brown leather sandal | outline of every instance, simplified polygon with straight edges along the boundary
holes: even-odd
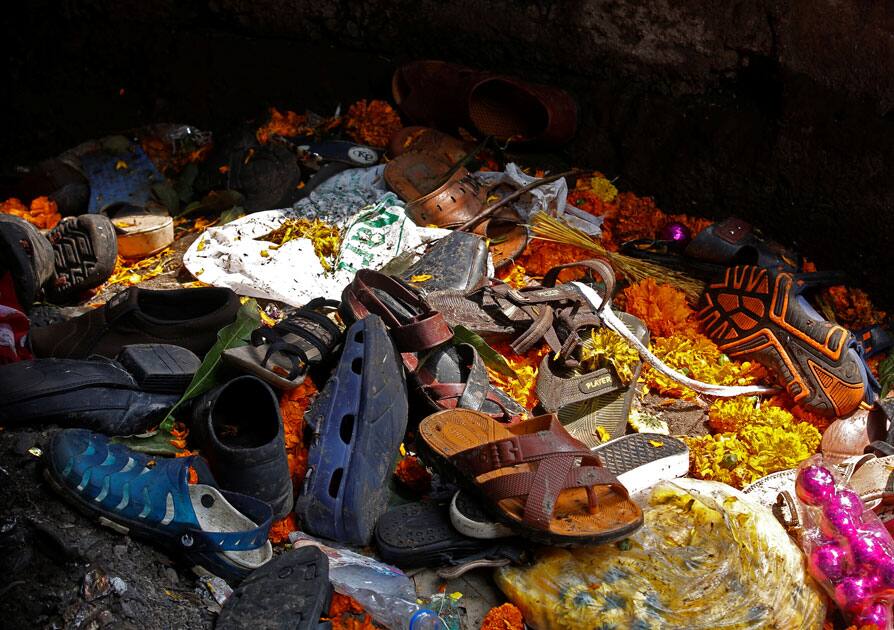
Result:
[[[447,410],[459,408],[480,411],[500,422],[517,422],[527,413],[521,405],[505,393],[491,384],[484,363],[475,348],[468,344],[451,345],[447,344],[428,354],[421,362],[414,375],[422,396],[434,410],[442,409]]]
[[[371,313],[378,315],[386,325],[407,369],[414,372],[418,364],[417,352],[432,349],[452,339],[453,332],[441,315],[426,304],[415,290],[392,277],[373,270],[364,269],[357,272],[353,281],[343,291],[340,312],[346,323],[362,319]]]
[[[586,326],[601,326],[601,321],[582,294],[570,284],[556,285],[559,274],[564,269],[582,267],[598,275],[604,281],[607,298],[613,294],[615,285],[614,271],[606,259],[595,258],[588,260],[555,266],[544,276],[541,287],[516,290],[499,280],[492,280],[488,286],[465,294],[448,291],[433,292],[425,297],[429,305],[440,312],[451,326],[461,325],[482,336],[493,337],[518,336],[509,343],[514,352],[522,355],[543,338],[562,362],[570,366],[574,365],[571,355],[580,340],[577,331]]]
[[[466,169],[460,166],[444,183],[440,184],[459,160],[454,161],[443,152],[411,151],[400,155],[386,165],[384,172],[384,179],[391,189],[406,202],[405,212],[415,224],[422,226],[434,226],[455,230],[479,214],[483,208],[489,191]],[[528,242],[528,232],[521,219],[510,207],[504,207],[492,217],[477,224],[472,232],[490,239],[490,250],[495,268],[506,265],[520,255]]]
[[[537,541],[553,545],[606,543],[627,537],[643,524],[642,511],[629,497],[626,489],[587,447],[567,433],[554,415],[541,416],[515,425],[505,426],[478,412],[462,410],[437,412],[419,423],[420,451],[429,463],[437,466],[481,498],[483,504],[493,516],[517,528],[520,534]]]

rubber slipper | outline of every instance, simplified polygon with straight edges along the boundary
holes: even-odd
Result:
[[[340,329],[325,313],[338,307],[338,301],[317,298],[302,307],[289,312],[285,319],[271,327],[261,327],[251,333],[251,344],[225,350],[223,356],[226,361],[239,368],[256,376],[271,385],[281,389],[292,389],[303,383],[310,366],[322,364],[332,356],[340,342],[342,333]]]
[[[705,306],[696,314],[704,325],[707,335],[729,356],[756,360],[772,373],[779,384],[784,386],[794,401],[806,409],[822,415],[840,417],[848,415],[863,403],[872,404],[877,396],[879,387],[861,355],[862,348],[854,336],[845,329],[824,319],[801,294],[804,287],[792,273],[752,266],[739,266],[728,269],[720,282],[709,285],[704,295]]]
[[[659,482],[685,476],[689,468],[689,452],[685,442],[676,438],[660,434],[634,433],[611,440],[591,450],[602,459],[606,468],[633,494],[651,487]],[[476,538],[492,539],[515,535],[513,530],[489,517],[470,492],[460,491],[453,496],[450,508],[450,518],[453,525],[460,533]]]
[[[239,630],[252,627],[270,630],[323,630],[331,627],[331,623],[319,621],[328,612],[332,596],[332,587],[329,580],[329,564],[327,556],[316,547],[309,546],[285,552],[255,571],[239,585],[227,601],[220,614],[215,625],[218,630]]]
[[[106,436],[79,429],[66,429],[54,435],[47,450],[45,475],[49,485],[74,507],[93,520],[118,532],[153,543],[227,580],[240,580],[272,558],[272,548],[267,537],[272,518],[269,505],[250,497],[220,490],[203,460],[195,456],[182,458],[155,458],[111,442]],[[190,475],[197,475],[198,483],[190,483]]]
[[[383,175],[387,184],[406,202],[405,211],[413,222],[421,226],[434,226],[450,229],[458,228],[480,213],[488,196],[488,189],[463,167],[454,170],[455,164],[436,154],[414,151],[399,155],[387,164]],[[505,207],[497,212],[492,218],[482,221],[475,226],[473,232],[490,240],[490,249],[494,266],[499,268],[511,262],[524,250],[528,239],[528,232],[521,219],[511,208]]]
[[[414,122],[453,131],[460,127],[477,130],[483,136],[491,135],[499,139],[553,146],[563,144],[573,138],[577,124],[577,106],[569,94],[555,87],[531,83],[516,78],[473,69],[461,65],[431,60],[420,60],[403,65],[396,70],[392,78],[392,95],[399,109]]]
[[[602,543],[620,539],[637,530],[643,523],[642,511],[629,497],[627,490],[587,447],[567,433],[553,414],[504,427],[479,411],[454,410],[434,413],[419,424],[419,453],[425,460],[478,496],[491,515],[517,529],[520,534],[534,540],[556,545]]]
[[[271,505],[275,519],[284,518],[293,508],[293,488],[284,441],[284,431],[278,398],[267,384],[252,376],[241,376],[211,390],[193,401],[190,439],[198,446],[222,488],[259,499]]]
[[[484,363],[475,348],[468,344],[445,344],[429,353],[423,358],[413,376],[422,396],[433,410],[461,408],[480,411],[497,420],[505,422],[516,422],[527,413],[525,409],[505,393],[491,384]]]
[[[543,357],[537,376],[536,391],[545,411],[556,414],[569,433],[591,448],[600,446],[602,442],[598,428],[602,428],[613,438],[623,436],[643,362],[637,361],[629,382],[623,382],[612,365],[584,374],[558,364],[551,354]],[[645,346],[649,344],[649,333],[644,323],[630,314],[619,312],[618,316]],[[593,341],[585,338],[581,345],[585,347]]]
[[[308,469],[295,509],[303,528],[314,534],[341,542],[364,545],[371,539],[376,520],[386,508],[388,480],[393,470],[392,464],[405,433],[408,413],[406,384],[394,345],[382,320],[373,314],[349,327],[339,367],[305,415],[305,419],[313,433],[309,446]]]
[[[91,429],[110,435],[130,435],[142,433],[163,420],[171,406],[177,402],[190,383],[201,362],[192,352],[181,347],[159,344],[139,344],[125,347],[115,361],[102,358],[87,360],[57,359],[39,359],[16,362],[0,367],[0,421],[5,427],[28,423],[55,424]]]
[[[446,507],[429,502],[416,502],[395,507],[384,513],[377,522],[375,532],[376,545],[383,560],[404,569],[449,565],[454,566],[463,565],[476,560],[495,560],[490,566],[508,564],[511,560],[520,558],[522,551],[461,535],[451,525]]]
[[[476,148],[474,142],[465,142],[455,137],[429,127],[419,126],[409,126],[401,129],[393,134],[389,141],[388,148],[388,156],[393,159],[404,153],[415,151],[432,154],[452,164],[456,164]]]
[[[452,339],[453,333],[442,316],[425,302],[418,291],[390,276],[368,269],[364,269],[357,272],[353,281],[343,290],[340,311],[343,321],[350,322],[362,319],[370,314],[378,315],[387,327],[406,367],[411,373],[418,365],[417,353],[434,348]]]
[[[64,219],[46,235],[53,249],[55,276],[45,286],[47,300],[56,303],[61,303],[75,299],[83,292],[101,285],[110,277],[116,262],[118,250],[114,225],[105,215],[87,215]]]

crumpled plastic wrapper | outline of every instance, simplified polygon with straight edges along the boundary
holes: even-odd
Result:
[[[185,267],[203,283],[230,288],[240,295],[280,301],[293,306],[300,306],[317,297],[339,300],[344,287],[352,281],[356,271],[364,268],[379,269],[393,258],[405,252],[421,250],[423,245],[446,235],[448,230],[418,227],[407,218],[402,205],[393,193],[385,193],[374,204],[354,211],[350,218],[336,224],[343,229],[339,255],[334,270],[326,271],[320,261],[309,238],[298,238],[288,241],[279,247],[260,238],[279,228],[286,219],[309,218],[295,209],[272,210],[252,214],[219,227],[209,227],[189,248],[183,258]]]
[[[579,209],[567,203],[568,187],[565,177],[551,183],[540,186],[523,195],[519,200],[511,205],[525,221],[529,221],[535,213],[544,212],[563,219],[571,225],[592,236],[600,236],[603,219]],[[515,163],[508,163],[504,172],[494,172],[484,171],[478,172],[474,175],[487,186],[505,184],[514,189],[519,189],[537,180],[539,178],[524,174]]]
[[[527,625],[538,630],[611,628],[616,630],[677,629],[695,630],[775,628],[789,630],[822,628],[827,604],[817,584],[806,573],[803,555],[768,509],[751,503],[738,491],[722,483],[688,479],[659,483],[648,496],[644,510],[644,526],[622,543],[573,548],[543,548],[531,567],[506,567],[496,571],[496,582],[510,600],[522,610]]]
[[[374,203],[388,191],[383,178],[384,165],[365,168],[349,169],[336,174],[320,184],[305,198],[299,200],[292,206],[297,218],[318,219],[334,225],[343,225],[357,214],[358,209]]]

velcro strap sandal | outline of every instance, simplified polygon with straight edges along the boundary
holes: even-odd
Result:
[[[306,375],[311,366],[323,363],[334,354],[341,340],[342,332],[338,325],[326,316],[326,310],[333,311],[340,305],[337,301],[316,298],[302,307],[290,312],[283,320],[271,327],[261,327],[251,332],[251,344],[225,350],[223,356],[225,360],[235,366],[260,378],[269,384],[280,389],[292,389],[303,383]]]
[[[492,515],[515,528],[521,535],[546,544],[558,545],[607,543],[625,537],[637,530],[643,523],[642,511],[630,498],[625,487],[586,446],[568,434],[554,415],[541,416],[515,425],[505,426],[478,412],[463,410],[437,412],[419,424],[420,453],[427,461],[477,495]]]
[[[111,442],[108,437],[81,429],[66,429],[53,436],[46,454],[46,478],[51,487],[79,511],[111,529],[151,542],[227,580],[240,580],[272,558],[272,548],[267,538],[272,518],[270,505],[247,496],[220,490],[203,460],[195,456],[183,458],[155,458]],[[190,475],[195,475],[197,482],[191,484]]]

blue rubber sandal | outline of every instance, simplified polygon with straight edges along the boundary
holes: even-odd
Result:
[[[376,521],[387,507],[387,490],[393,462],[405,433],[408,414],[407,392],[402,367],[392,341],[382,320],[375,314],[353,323],[346,335],[344,349],[338,368],[305,416],[314,436],[309,448],[309,467],[295,510],[304,529],[313,534],[345,543],[365,545],[371,540]]]
[[[267,538],[272,518],[271,508],[265,503],[251,497],[218,489],[204,461],[198,457],[172,458],[154,458],[110,441],[106,436],[81,429],[68,429],[53,435],[46,457],[46,477],[51,487],[78,510],[107,527],[157,544],[170,552],[183,556],[187,561],[227,580],[240,580],[272,558],[272,548]],[[198,483],[189,483],[191,469],[198,475]]]

